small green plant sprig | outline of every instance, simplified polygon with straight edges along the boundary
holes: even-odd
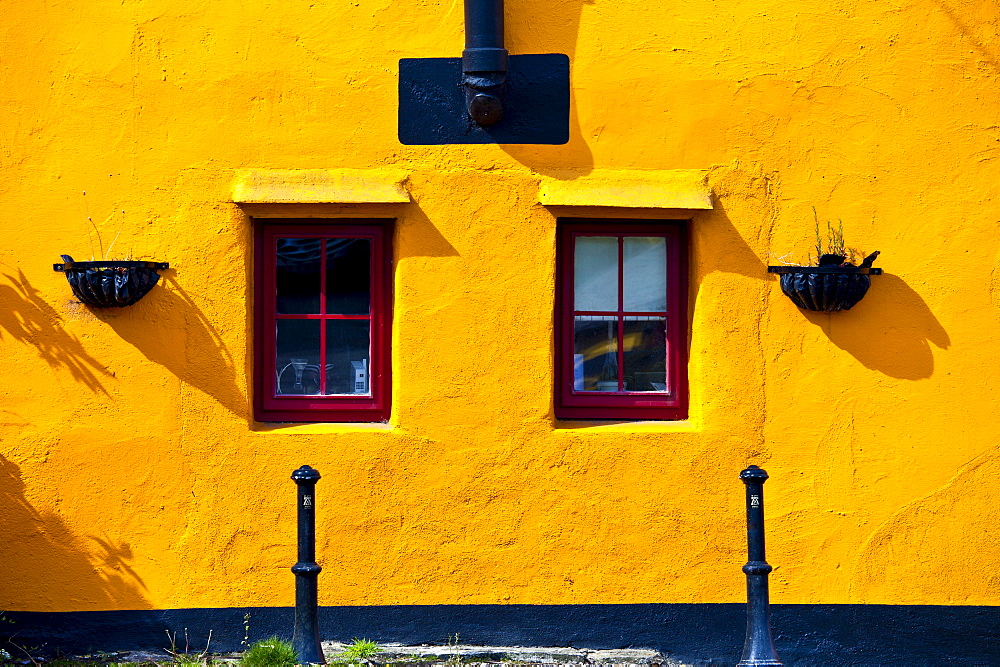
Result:
[[[814,266],[823,263],[824,256],[835,256],[844,258],[839,262],[843,264],[855,265],[859,259],[863,257],[863,253],[855,248],[846,246],[843,233],[843,221],[839,219],[836,228],[831,221],[827,221],[826,247],[820,229],[820,225],[815,207],[813,208],[815,227],[815,259]]]
[[[240,642],[241,650],[246,650],[250,648],[249,638],[251,613],[246,613],[243,620],[244,636],[243,640]]]
[[[364,639],[354,638],[351,645],[347,646],[342,653],[333,656],[331,661],[338,664],[355,664],[369,659],[373,657],[382,650],[377,643],[368,639]]]
[[[842,220],[838,219],[838,224],[835,228],[831,221],[827,221],[827,234],[825,248],[815,207],[813,207],[816,243],[815,248],[816,253],[814,266],[833,266],[870,268],[880,253],[877,251],[867,256],[856,248],[847,246],[844,240]]]
[[[203,651],[194,653],[191,652],[190,642],[187,627],[184,631],[185,647],[183,652],[177,650],[177,634],[176,630],[171,636],[170,630],[165,630],[171,645],[171,649],[165,649],[173,658],[175,664],[187,667],[192,667],[204,665],[211,665],[213,661],[209,654],[209,649],[212,637],[212,630],[209,631],[205,649]]]
[[[254,642],[241,657],[238,664],[244,667],[289,667],[298,664],[298,656],[290,642],[281,639],[276,636]]]
[[[457,650],[460,638],[459,633],[455,632],[454,635],[448,634],[448,645],[451,650],[456,651],[447,659],[447,664],[452,665],[460,665],[462,662],[462,656]]]
[[[102,238],[98,227],[91,217],[89,209],[89,204],[86,197],[87,191],[82,191],[85,204],[86,218],[97,237],[98,241],[98,246],[101,252],[101,261],[106,261],[119,237],[125,224],[125,210],[121,210],[122,218],[117,233],[105,252]],[[93,236],[90,232],[90,228],[87,229],[92,253],[91,261],[94,261],[95,257],[93,240]],[[128,252],[128,258],[131,258],[131,252]]]

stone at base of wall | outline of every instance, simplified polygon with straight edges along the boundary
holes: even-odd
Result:
[[[596,650],[554,647],[492,646],[455,645],[437,646],[425,645],[407,646],[396,643],[380,645],[379,652],[370,659],[346,663],[336,659],[350,645],[338,642],[322,642],[323,651],[329,663],[345,667],[349,664],[359,667],[437,667],[510,667],[532,665],[567,667],[594,665],[609,667],[616,665],[635,667],[640,665],[647,666],[682,667],[683,663],[672,662],[656,651],[645,649],[626,649]],[[176,661],[166,650],[154,651],[123,651],[105,654],[89,654],[66,656],[82,665],[117,664],[146,664],[169,665]],[[239,652],[226,654],[208,653],[214,665],[238,664]],[[31,659],[25,658],[18,663],[31,664]]]
[[[601,650],[558,647],[494,646],[479,646],[459,644],[451,644],[442,646],[426,645],[407,646],[396,643],[380,645],[380,652],[369,661],[376,665],[426,665],[437,664],[469,666],[474,664],[541,665],[679,665],[653,649],[619,649]],[[337,642],[323,642],[324,653],[329,656],[343,652],[348,645]]]

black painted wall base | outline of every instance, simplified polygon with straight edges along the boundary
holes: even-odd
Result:
[[[745,636],[745,604],[622,604],[618,605],[428,605],[319,608],[322,639],[346,641],[363,636],[379,642],[447,644],[449,635],[459,634],[463,644],[542,646],[570,646],[580,648],[653,648],[680,662],[707,665],[735,665]],[[777,605],[771,605],[777,651],[785,665],[1000,665],[1000,607],[974,606],[862,605]],[[250,641],[276,634],[291,638],[293,608],[232,608],[88,612],[5,612],[11,623],[0,626],[0,632],[22,646],[43,646],[46,652],[78,653],[95,650],[161,649],[167,646],[165,630],[184,632],[187,627],[193,650],[201,650],[211,629],[213,651],[239,650],[245,613],[250,613]]]
[[[507,78],[503,102],[504,110],[502,119],[495,125],[483,127],[472,121],[467,110],[465,93],[462,87],[462,58],[446,58],[400,59],[399,67],[398,139],[404,145],[482,144],[565,144],[569,139],[570,81],[569,58],[563,54],[525,54],[509,56]]]

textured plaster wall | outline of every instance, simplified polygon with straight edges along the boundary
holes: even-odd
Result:
[[[321,604],[738,602],[743,599],[742,486],[735,476],[748,462],[766,466],[773,602],[1000,604],[997,477],[1000,467],[996,355],[1000,325],[1000,8],[973,0],[546,1],[506,0],[511,53],[563,52],[573,60],[572,139],[564,146],[401,146],[396,139],[396,62],[401,57],[456,57],[463,47],[461,2],[215,0],[11,0],[0,23],[0,526],[0,609],[37,611],[291,605],[294,552],[293,469],[306,462],[319,469]],[[548,209],[535,202],[542,177],[573,180],[596,169],[709,169],[716,208],[696,215],[692,225],[690,421],[602,425],[554,422],[551,404],[555,215],[670,217],[656,210]],[[254,423],[249,410],[251,215],[397,217],[392,419],[389,424],[275,426]],[[884,274],[854,311],[806,315],[782,296],[766,264],[803,259],[812,244],[813,206],[822,220],[841,218],[851,244],[881,252]],[[237,169],[404,169],[413,204],[237,208],[230,200]],[[73,302],[64,278],[49,268],[61,252],[89,260],[88,214],[118,254],[171,262],[160,285],[135,308],[95,312]]]

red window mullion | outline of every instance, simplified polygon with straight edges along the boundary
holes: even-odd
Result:
[[[327,299],[326,300],[327,272],[326,260],[327,250],[327,239],[323,238],[321,241],[320,264],[320,314],[322,317],[320,323],[320,336],[319,367],[320,382],[319,391],[320,395],[326,395],[326,349],[327,321],[325,316]]]
[[[276,320],[275,316],[277,311],[277,239],[269,236],[264,250],[268,259],[264,268],[264,281],[271,288],[264,293],[264,311],[263,315],[264,327],[263,343],[267,352],[266,356],[262,361],[267,392],[272,396],[278,392],[276,347],[277,341]]]
[[[380,339],[380,332],[375,329],[381,317],[376,318],[376,313],[380,312],[381,301],[377,296],[381,291],[377,277],[378,264],[374,257],[381,257],[380,239],[373,237],[370,241],[371,255],[372,259],[369,264],[369,310],[368,314],[369,328],[369,350],[367,374],[369,394],[374,395],[376,376],[374,365],[377,361],[375,351],[378,347],[377,339]]]
[[[573,311],[573,316],[615,316],[619,314],[619,311]],[[661,317],[665,316],[666,311],[628,311],[627,315],[644,316],[652,316]]]
[[[686,284],[686,222],[678,220],[561,220],[559,224],[558,245],[556,336],[556,394],[555,415],[557,419],[682,419],[687,417],[685,288]],[[618,328],[615,338],[618,369],[618,389],[613,392],[579,391],[574,390],[574,325],[576,316],[612,316]],[[667,239],[667,305],[664,311],[627,312],[624,306],[624,239],[632,236],[657,236]],[[575,311],[575,239],[582,236],[603,236],[618,239],[617,311]],[[625,321],[628,316],[666,318],[666,393],[628,391],[625,386],[624,354],[625,350]]]
[[[624,256],[623,247],[624,237],[618,236],[618,297],[617,330],[617,349],[616,353],[617,361],[617,368],[618,392],[624,391]]]
[[[674,334],[672,330],[672,321],[673,311],[676,307],[677,298],[673,296],[672,291],[675,287],[674,282],[670,275],[671,268],[676,260],[674,256],[676,235],[665,238],[666,247],[665,282],[667,288],[666,311],[663,315],[664,320],[665,382],[667,393],[672,396],[676,395],[673,377],[675,370],[675,363],[671,347]]]
[[[276,314],[274,319],[300,319],[307,320],[312,319],[335,320],[366,320],[371,319],[371,315],[353,315],[331,314],[322,315],[318,314]]]
[[[556,357],[557,395],[571,394],[575,389],[575,365],[574,361],[575,345],[575,301],[574,280],[575,276],[574,259],[576,234],[567,234],[560,238],[561,246],[556,249],[565,260],[557,268],[557,300],[559,312],[556,313],[556,323],[562,322],[556,341]]]
[[[389,418],[391,378],[389,339],[392,274],[391,241],[392,221],[380,219],[354,220],[334,220],[297,219],[280,222],[257,221],[255,275],[257,285],[255,301],[255,418],[267,422],[378,422]],[[316,395],[278,395],[273,391],[276,362],[276,322],[283,319],[317,320],[320,327],[320,393]],[[281,238],[310,238],[320,240],[320,308],[315,313],[281,314],[276,313],[277,285],[277,241]],[[327,254],[330,238],[349,238],[368,239],[371,245],[369,282],[370,308],[367,314],[349,315],[328,313]],[[368,376],[371,392],[367,395],[330,395],[327,375],[329,324],[331,320],[361,320],[370,322],[369,365]]]

